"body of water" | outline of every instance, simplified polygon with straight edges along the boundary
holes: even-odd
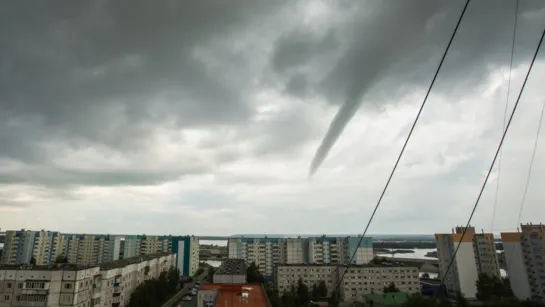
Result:
[[[410,249],[414,252],[412,253],[404,253],[394,254],[393,258],[403,258],[424,259],[438,259],[435,257],[429,257],[425,256],[427,253],[436,251],[436,249]],[[420,277],[424,273],[428,273],[430,276],[430,278],[434,278],[438,276],[438,274],[437,273],[425,272],[420,272]],[[506,277],[507,275],[507,271],[503,269],[500,269],[500,273],[502,277]],[[392,254],[388,254],[378,253],[377,255],[381,256],[382,257],[392,257]]]

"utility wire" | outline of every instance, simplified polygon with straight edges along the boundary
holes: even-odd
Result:
[[[464,6],[453,32],[443,54],[436,71],[415,119],[404,143],[397,159],[391,171],[391,172],[374,209],[366,226],[364,231],[360,237],[357,247],[354,251],[347,266],[337,284],[335,291],[337,293],[346,273],[352,264],[357,252],[378,209],[395,172],[414,130],[429,96],[432,88],[436,80],[448,52],[460,25],[464,15],[471,0],[467,0]]]
[[[466,234],[468,228],[471,222],[471,220],[476,210],[487,183],[487,182],[494,167],[495,162],[498,156],[515,113],[519,103],[521,97],[526,85],[528,79],[538,54],[545,35],[545,29],[544,29],[531,62],[516,101],[513,108],[506,126],[497,148],[495,154],[476,200],[472,210],[461,237],[456,248],[454,253],[450,261],[446,271],[441,281],[440,288],[444,287],[444,282],[447,276],[462,242]]]
[[[511,46],[511,52],[509,70],[507,89],[505,106],[504,110],[502,132],[505,128],[507,115],[508,104],[510,95],[511,81],[513,62],[515,45],[516,37],[516,31],[518,22],[518,16],[519,0],[517,0],[515,6],[514,22],[512,39]],[[498,169],[498,173],[494,201],[493,212],[491,226],[491,232],[494,227],[495,221],[498,198],[500,183],[501,173],[501,169],[503,153],[503,148],[501,148],[499,156]]]

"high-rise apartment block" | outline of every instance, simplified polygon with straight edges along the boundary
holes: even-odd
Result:
[[[340,279],[342,278],[339,288],[340,299],[346,302],[362,301],[364,295],[372,293],[382,293],[383,289],[393,283],[400,291],[412,294],[420,292],[419,271],[417,267],[401,266],[395,264],[387,265],[378,265],[374,264],[356,265],[310,264],[278,264],[275,269],[275,273],[274,278],[276,286],[280,293],[291,291],[292,287],[296,287],[300,279],[311,290],[314,285],[318,286],[320,282],[324,282],[328,290],[328,297],[336,287]]]
[[[493,234],[489,233],[475,233],[474,227],[468,227],[465,236],[462,238],[464,227],[456,227],[452,234],[435,234],[439,264],[439,277],[443,278],[446,274],[445,283],[448,292],[455,293],[461,291],[466,298],[475,298],[477,293],[476,284],[479,274],[486,274],[492,276],[500,277],[500,273]],[[448,267],[452,260],[452,265],[448,271]],[[457,248],[458,252],[454,255]]]
[[[93,265],[111,262],[116,260],[151,254],[172,252],[177,254],[176,263],[182,275],[191,276],[198,270],[199,244],[199,239],[193,236],[185,236],[107,235],[85,234],[64,234],[44,230],[40,231],[21,230],[19,231],[7,231],[3,252],[0,264],[29,264],[32,258],[36,261],[36,265],[42,265],[54,263],[57,258],[66,258],[67,262],[72,264]]]
[[[522,226],[519,232],[501,233],[508,275],[510,280],[511,287],[516,297],[522,300],[533,298],[540,298],[545,301],[545,225],[539,224],[527,224]]]
[[[71,306],[76,307],[123,307],[127,305],[132,293],[140,283],[153,278],[158,278],[161,272],[165,272],[175,265],[175,254],[157,254],[120,260],[95,266],[67,264],[41,265],[0,265],[0,306],[7,307]]]
[[[355,251],[355,256],[353,260],[353,264],[365,264],[370,262],[373,258],[372,238],[368,237],[364,237],[360,245],[359,237],[332,237],[322,236],[320,237],[313,237],[281,238],[277,237],[251,238],[230,238],[228,241],[228,257],[234,259],[244,259],[248,264],[254,262],[259,266],[260,272],[264,275],[266,279],[272,279],[275,264],[348,264]]]

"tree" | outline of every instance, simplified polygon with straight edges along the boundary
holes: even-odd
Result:
[[[394,283],[392,282],[391,284],[386,287],[384,287],[383,292],[385,293],[396,292],[400,292],[400,290],[396,287]]]
[[[247,278],[247,282],[250,283],[264,283],[264,279],[263,275],[259,272],[259,267],[254,263],[256,262],[252,262],[248,267],[246,272]]]
[[[456,306],[459,307],[468,307],[469,305],[468,301],[466,299],[463,294],[459,291],[457,291],[455,299],[456,299]]]
[[[314,284],[312,288],[312,294],[311,296],[313,300],[315,300],[320,297],[318,293],[318,288],[316,284]]]
[[[212,267],[210,267],[208,268],[207,277],[206,277],[209,282],[213,282],[213,276],[215,272],[215,269]]]
[[[36,259],[32,256],[29,262],[30,265],[36,265]]]
[[[421,296],[421,295],[417,293],[412,295],[411,295],[408,300],[404,302],[401,306],[404,307],[436,307],[437,305],[436,301],[433,298]]]
[[[328,293],[327,285],[326,284],[323,280],[319,282],[317,292],[319,297],[327,297]]]
[[[495,276],[491,276],[487,274],[479,274],[478,280],[476,281],[477,293],[476,297],[479,301],[486,302],[484,303],[504,298],[508,298],[514,296],[510,288],[510,284],[508,280],[501,280]]]
[[[180,272],[177,268],[173,267],[168,271],[167,276],[168,290],[172,293],[174,293],[177,289],[180,283]]]
[[[333,290],[328,302],[330,307],[338,307],[339,305],[340,300],[340,296],[338,292],[335,290]]]
[[[306,306],[309,302],[310,300],[309,295],[309,291],[308,286],[304,284],[302,279],[299,279],[298,284],[296,290],[298,305],[301,306]]]

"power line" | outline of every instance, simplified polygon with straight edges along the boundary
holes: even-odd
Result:
[[[474,205],[461,237],[453,255],[450,261],[446,271],[441,281],[440,287],[444,287],[444,282],[452,265],[461,244],[469,226],[472,218],[476,210],[489,178],[492,171],[494,167],[495,162],[498,156],[513,118],[519,103],[521,97],[526,85],[528,79],[538,54],[545,35],[545,29],[544,29],[531,62],[523,83],[518,95],[517,99],[513,108],[506,126],[501,138],[490,166],[487,174],[481,188]]]
[[[530,163],[526,180],[526,183],[522,199],[521,204],[518,215],[517,226],[520,224],[521,216],[523,209],[524,203],[525,203],[529,185],[535,157],[539,139],[540,132],[544,115],[545,107],[545,103],[543,103],[537,131],[535,139],[534,144],[532,155],[530,161]]]
[[[418,121],[429,96],[432,88],[435,82],[456,34],[467,9],[468,5],[471,0],[467,0],[465,4],[455,27],[440,61],[437,69],[430,84],[426,94],[417,114],[402,148],[385,185],[381,194],[366,226],[364,231],[360,237],[357,247],[354,251],[346,268],[340,278],[335,289],[336,293],[339,289],[340,285],[346,273],[352,264],[356,255],[357,251],[360,246],[375,215],[379,207],[394,174],[401,159]]]
[[[516,33],[518,17],[519,0],[517,0],[515,6],[514,22],[512,39],[511,46],[511,53],[510,60],[508,81],[507,88],[506,99],[503,118],[503,123],[502,130],[506,129],[505,128],[507,115],[507,111],[510,94],[512,72],[514,53],[516,37]],[[499,155],[498,170],[497,182],[495,192],[493,211],[492,220],[490,229],[492,230],[494,228],[496,212],[500,183],[501,173],[501,169],[503,154],[503,148],[502,148]]]

